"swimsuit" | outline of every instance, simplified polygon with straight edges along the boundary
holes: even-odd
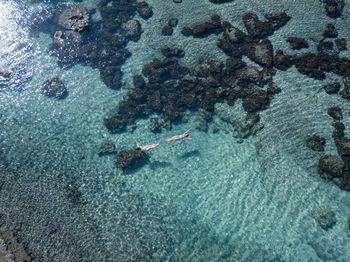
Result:
[[[183,135],[177,135],[176,137],[177,141],[178,139],[182,139],[186,137]]]

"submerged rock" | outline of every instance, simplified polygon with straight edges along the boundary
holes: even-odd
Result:
[[[345,38],[339,38],[335,40],[335,43],[338,49],[338,51],[342,51],[347,50],[347,46],[345,45],[347,45],[346,40]]]
[[[155,133],[160,132],[162,127],[163,127],[164,120],[157,116],[151,116],[149,120],[149,123],[148,128],[151,132]]]
[[[169,36],[173,34],[173,28],[171,27],[172,26],[166,25],[162,28],[161,34],[165,36]]]
[[[111,141],[106,141],[102,143],[99,147],[97,152],[99,156],[108,155],[108,154],[112,154],[116,153],[116,149],[115,144]]]
[[[312,150],[317,151],[324,151],[324,146],[326,141],[325,138],[324,138],[316,134],[312,136],[307,138],[306,140],[307,146],[308,147]]]
[[[327,27],[323,34],[324,37],[337,37],[338,35],[338,34],[335,28],[334,24],[329,23],[326,27]]]
[[[335,177],[339,177],[342,176],[343,172],[343,168],[344,166],[342,161],[338,156],[334,155],[330,155],[326,154],[320,158],[318,165],[318,171],[321,177],[325,179],[331,179]]]
[[[263,80],[263,76],[261,71],[256,67],[252,66],[246,66],[236,71],[236,74],[238,78],[239,79],[246,82],[258,82]]]
[[[292,59],[289,55],[285,55],[282,50],[278,50],[274,56],[273,61],[273,63],[276,68],[280,70],[287,70],[293,63]]]
[[[44,94],[50,97],[53,97],[61,99],[66,97],[68,94],[67,88],[66,87],[62,81],[57,77],[54,77],[44,82],[41,89],[43,94]]]
[[[176,18],[172,18],[168,20],[168,25],[172,27],[176,27],[178,23],[178,19]]]
[[[2,70],[4,71],[0,71],[0,77],[7,78],[9,78],[11,76],[11,72],[7,70]]]
[[[243,16],[243,21],[249,35],[254,38],[261,38],[273,33],[274,29],[271,23],[265,22],[259,20],[257,15],[252,13],[247,14]]]
[[[337,138],[344,137],[344,135],[345,125],[341,122],[337,121],[337,122],[332,123],[333,128],[334,126],[333,135],[332,133],[333,138]]]
[[[321,0],[326,3],[325,9],[328,16],[332,18],[336,18],[342,15],[342,11],[344,6],[344,0]]]
[[[336,217],[334,212],[326,208],[319,208],[312,210],[311,214],[317,222],[322,228],[322,229],[326,230],[334,225],[337,221]]]
[[[289,37],[287,40],[290,44],[291,49],[295,49],[308,48],[308,44],[306,40],[302,38],[294,37]]]
[[[81,34],[77,32],[73,31],[64,31],[58,30],[60,31],[56,31],[53,37],[53,42],[59,46],[64,47],[67,45],[71,44],[75,44],[81,42],[82,38]]]
[[[328,110],[328,115],[330,116],[335,120],[342,120],[343,117],[341,109],[339,106],[332,106],[334,107],[329,107]]]
[[[270,99],[266,91],[260,89],[256,89],[254,92],[247,97],[243,99],[242,105],[244,110],[249,113],[249,112],[253,112],[259,110],[266,109],[270,100]]]
[[[89,27],[89,16],[87,11],[84,7],[77,5],[73,6],[67,7],[63,9],[56,15],[55,20],[57,24],[67,29],[75,31],[80,32],[87,30]]]
[[[139,2],[137,5],[137,11],[139,14],[143,19],[147,19],[151,17],[152,17],[153,13],[152,9],[148,4],[147,2],[143,1],[144,2]]]
[[[323,87],[326,93],[329,94],[335,94],[339,92],[340,88],[341,87],[339,82],[333,82],[335,83],[328,84]]]
[[[141,151],[134,149],[136,150],[121,150],[117,155],[116,162],[116,166],[119,168],[126,169],[134,167],[140,164],[146,160],[148,156],[145,152]]]
[[[171,57],[182,57],[186,54],[185,53],[182,49],[178,48],[174,48],[166,47],[162,49],[161,50],[162,54],[166,57],[170,58]]]
[[[242,31],[237,28],[232,26],[231,28],[231,26],[225,30],[224,35],[225,39],[229,41],[234,44],[241,43],[242,43],[244,39],[246,36]]]
[[[139,21],[135,19],[131,19],[121,25],[121,30],[123,34],[126,38],[130,38],[132,40],[136,41],[139,39],[142,32],[141,27],[141,25]]]
[[[265,67],[270,67],[272,64],[273,58],[272,49],[272,45],[270,41],[271,40],[265,39],[258,43],[254,43],[245,45],[246,53],[248,57],[252,59],[252,60]]]

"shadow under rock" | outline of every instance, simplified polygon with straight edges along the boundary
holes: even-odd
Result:
[[[145,165],[150,163],[148,156],[147,158],[146,158],[139,162],[129,167],[122,169],[124,168],[119,168],[122,170],[122,174],[125,175],[130,175],[141,169]]]

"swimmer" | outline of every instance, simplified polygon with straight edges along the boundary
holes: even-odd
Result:
[[[138,142],[135,140],[136,144],[136,150],[141,151],[149,151],[149,150],[154,148],[160,145],[158,144],[154,144],[150,145],[140,146]]]
[[[188,129],[185,133],[184,133],[181,135],[177,135],[172,137],[168,139],[163,140],[166,142],[177,140],[184,139],[190,139],[190,140],[193,138],[190,138],[188,132],[193,128]]]

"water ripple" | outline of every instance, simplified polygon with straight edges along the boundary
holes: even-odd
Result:
[[[23,90],[23,83],[30,79],[31,73],[26,66],[31,58],[32,57],[31,46],[29,39],[30,12],[26,6],[17,3],[13,1],[0,1],[0,41],[1,45],[0,52],[0,72],[2,73],[0,77],[0,88],[4,88],[14,90]]]

